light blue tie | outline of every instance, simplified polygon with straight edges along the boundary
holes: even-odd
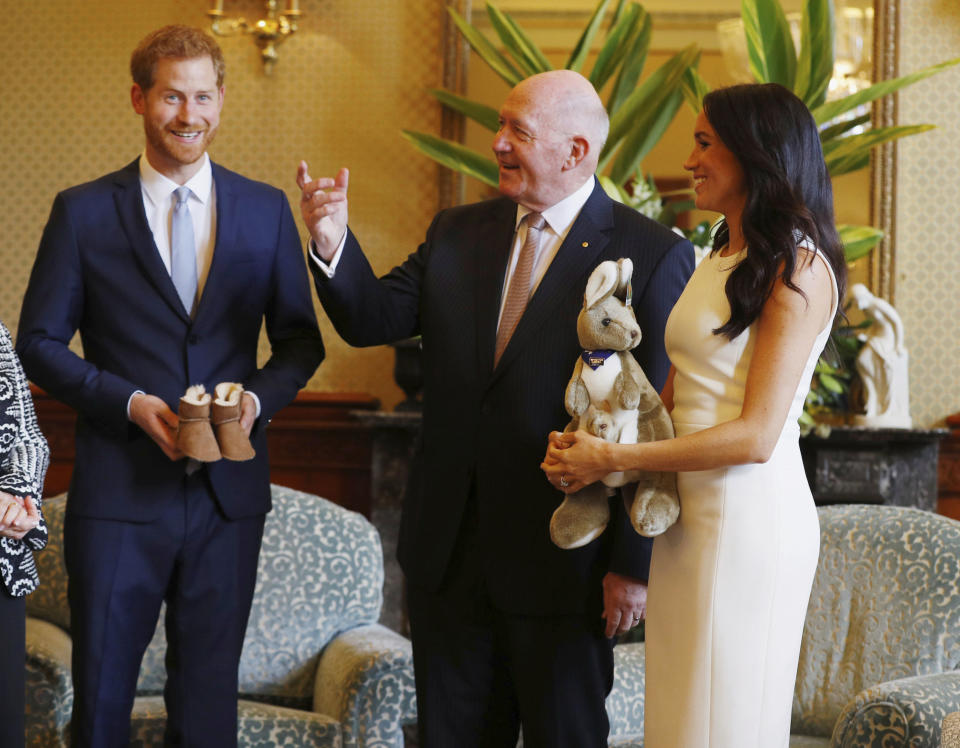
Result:
[[[176,202],[173,213],[171,228],[171,276],[176,289],[186,311],[191,317],[194,311],[198,285],[194,231],[188,204],[190,189],[186,187],[180,187],[174,191]]]

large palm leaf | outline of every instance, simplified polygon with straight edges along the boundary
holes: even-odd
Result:
[[[833,73],[835,28],[833,0],[805,0],[803,7],[800,52],[796,53],[779,0],[740,0],[751,72],[759,82],[777,82],[790,88],[809,106],[819,127],[829,173],[834,177],[869,166],[871,151],[878,145],[929,130],[932,125],[914,125],[871,129],[868,115],[853,116],[841,121],[836,120],[866,104],[959,63],[959,57],[896,79],[880,82],[858,92],[833,101],[826,101],[828,84]],[[867,227],[847,227],[858,230],[855,244],[844,246],[849,261],[866,254],[882,239],[882,234]]]
[[[605,105],[611,118],[611,133],[601,157],[601,170],[609,165],[612,179],[622,187],[635,177],[641,161],[660,138],[686,97],[702,94],[705,88],[695,71],[700,51],[693,45],[677,54],[638,86],[650,46],[651,20],[641,4],[633,0],[599,0],[564,67],[582,72],[589,54],[602,37],[597,57],[589,73],[584,73],[598,91],[610,87]],[[509,14],[488,3],[486,9],[490,25],[498,37],[498,45],[450,7],[451,17],[475,53],[511,87],[525,77],[552,69],[550,63],[542,52]],[[404,131],[404,136],[421,152],[444,166],[495,186],[497,169],[494,160],[453,141],[422,133]],[[491,107],[442,88],[430,91],[441,103],[494,132],[498,127],[498,112]],[[610,23],[603,32],[603,19],[610,15]]]

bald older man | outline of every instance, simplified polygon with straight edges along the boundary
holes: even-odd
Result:
[[[693,247],[666,228],[609,199],[593,176],[608,129],[608,117],[592,85],[576,72],[556,71],[531,77],[512,89],[500,111],[500,127],[493,141],[502,197],[440,212],[417,251],[380,279],[375,276],[347,224],[348,172],[311,181],[305,164],[300,164],[301,210],[311,236],[312,268],[320,301],[341,336],[353,346],[375,345],[422,335],[424,382],[422,437],[403,510],[398,556],[407,578],[422,747],[515,746],[522,725],[525,746],[605,746],[609,727],[604,702],[613,682],[613,636],[635,625],[644,615],[650,542],[633,533],[620,500],[611,500],[612,524],[594,541],[576,550],[560,550],[549,540],[549,519],[563,497],[546,482],[539,468],[548,432],[565,426],[564,389],[580,351],[575,325],[588,276],[600,261],[628,257],[634,262],[633,305],[644,337],[635,354],[648,377],[659,390],[670,368],[662,340],[666,319],[693,269]]]

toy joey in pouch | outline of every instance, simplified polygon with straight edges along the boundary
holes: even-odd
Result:
[[[576,363],[565,393],[565,407],[572,418],[565,431],[581,429],[612,442],[629,443],[672,438],[673,429],[669,414],[630,351],[640,343],[641,333],[632,308],[631,278],[633,269],[630,259],[601,262],[587,280],[583,306],[577,321],[578,338],[583,350]],[[553,542],[561,548],[578,548],[590,542],[603,532],[609,520],[609,497],[614,489],[636,481],[638,487],[626,505],[631,522],[639,534],[650,536],[662,533],[675,521],[679,513],[674,473],[612,472],[596,483],[566,497],[551,519],[550,531]]]

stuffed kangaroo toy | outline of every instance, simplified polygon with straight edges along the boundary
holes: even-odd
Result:
[[[632,262],[628,259],[600,263],[587,280],[583,307],[577,321],[578,339],[584,350],[576,363],[565,393],[565,407],[572,419],[564,431],[582,429],[611,442],[632,443],[672,438],[674,433],[670,416],[630,351],[640,343],[641,333],[632,308],[631,291]],[[627,508],[632,524],[639,534],[651,537],[660,534],[676,521],[679,513],[675,474],[628,471],[611,473],[598,482],[567,496],[552,516],[550,527],[551,538],[556,545],[565,549],[581,547],[601,534],[609,521],[609,498],[615,488],[637,482],[636,492]]]

